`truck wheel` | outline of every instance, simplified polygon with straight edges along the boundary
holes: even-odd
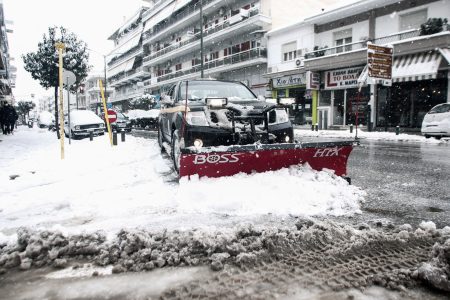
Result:
[[[180,165],[181,150],[180,145],[179,135],[178,130],[175,130],[172,135],[171,148],[171,154],[176,172],[179,173]]]

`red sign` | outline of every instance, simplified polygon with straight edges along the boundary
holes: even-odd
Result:
[[[117,119],[117,113],[113,110],[109,110],[107,111],[109,122],[110,123],[112,123],[116,121]]]

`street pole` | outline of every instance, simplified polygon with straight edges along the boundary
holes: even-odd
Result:
[[[60,43],[56,43],[55,47],[57,48],[59,56],[59,71],[60,99],[60,135],[61,155],[61,159],[64,159],[64,122],[63,101],[63,59],[62,54],[65,47],[64,43],[58,42]]]
[[[69,137],[69,146],[71,143],[71,135],[70,130],[71,126],[70,119],[70,96],[69,81],[69,77],[66,77],[67,96],[68,102],[68,121]]]
[[[104,91],[106,96],[106,100],[108,100],[107,87],[107,77],[106,68],[107,70],[106,65],[106,55],[103,55],[104,59],[104,80],[105,84],[104,85]]]
[[[201,50],[200,48],[201,60],[201,77],[203,80],[204,76],[204,64],[203,59],[204,61],[203,44],[203,7],[202,0],[200,0],[200,44]]]

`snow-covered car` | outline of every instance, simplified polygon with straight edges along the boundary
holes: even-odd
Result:
[[[94,113],[94,112],[86,110],[76,110],[70,112],[70,128],[69,130],[68,118],[65,119],[64,129],[65,135],[68,137],[70,133],[72,138],[85,137],[89,136],[91,131],[95,135],[103,135],[105,131],[105,126],[103,120]]]
[[[158,120],[160,112],[160,107],[158,103],[153,109],[147,110],[139,110],[141,109],[132,110],[128,111],[127,115],[130,120],[132,125],[141,128],[156,127],[158,123]]]
[[[421,132],[426,138],[432,137],[432,136],[438,139],[442,137],[450,137],[450,103],[444,103],[438,105],[434,107],[426,114],[422,123]]]
[[[55,122],[55,120],[54,115],[47,111],[43,111],[41,112],[40,112],[37,118],[37,120],[39,128],[48,128],[54,126]]]
[[[127,116],[120,112],[117,112],[117,118],[115,122],[111,123],[111,130],[118,132],[118,131],[122,131],[131,132],[132,127],[131,122]]]

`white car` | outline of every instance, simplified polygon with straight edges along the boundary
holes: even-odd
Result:
[[[72,138],[85,137],[89,136],[91,131],[95,135],[103,135],[105,131],[105,125],[102,119],[95,114],[94,112],[86,110],[77,110],[70,112],[70,131],[69,128],[68,119],[66,116],[64,127],[64,131],[67,138],[70,132]]]
[[[421,130],[422,134],[427,138],[432,136],[438,139],[442,137],[450,137],[450,103],[444,103],[436,106],[431,109],[425,116],[423,121]]]
[[[54,115],[47,111],[43,111],[39,113],[37,120],[39,128],[47,128],[55,125],[55,120]]]

